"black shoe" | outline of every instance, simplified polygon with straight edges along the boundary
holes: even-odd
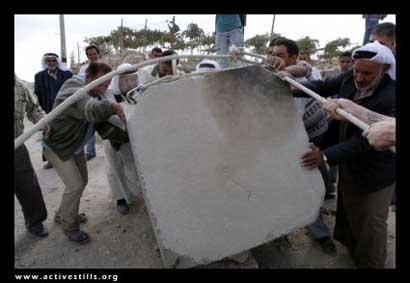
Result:
[[[75,231],[65,232],[65,233],[69,240],[81,245],[88,243],[90,241],[90,237],[89,236],[86,232],[79,230],[73,230]]]
[[[80,213],[78,216],[78,220],[80,224],[85,223],[87,220],[87,215],[84,213]],[[54,219],[57,224],[62,224],[62,222],[61,215],[55,215],[55,218]]]
[[[290,241],[288,235],[284,235],[286,236],[282,236],[274,240],[273,241],[273,242],[278,250],[282,252],[283,252],[291,248],[291,249],[295,249],[291,242]]]
[[[96,157],[96,154],[86,154],[86,160],[88,161]]]
[[[336,247],[333,241],[330,237],[324,237],[317,240],[322,249],[325,254],[332,255],[336,255],[337,251],[336,252]]]
[[[41,223],[39,223],[32,226],[27,229],[30,233],[38,237],[39,237],[43,238],[48,236],[48,233],[49,235],[47,228]]]
[[[49,169],[53,168],[52,164],[48,161],[43,167],[45,169]]]
[[[124,215],[128,214],[129,212],[129,208],[127,204],[125,199],[120,199],[122,200],[117,200],[117,208],[120,213]]]

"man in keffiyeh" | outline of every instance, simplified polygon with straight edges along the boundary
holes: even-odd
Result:
[[[39,104],[44,111],[48,113],[52,110],[55,98],[59,90],[63,84],[66,80],[72,77],[72,73],[61,61],[57,54],[53,53],[47,53],[43,55],[41,61],[41,65],[43,70],[39,72],[35,75],[34,88],[34,92],[36,96],[37,94]],[[45,169],[53,168],[50,162],[47,162],[44,166]],[[43,155],[43,161],[46,161],[44,154]]]
[[[394,191],[396,167],[395,154],[388,150],[382,151],[377,151],[362,134],[362,130],[347,121],[341,121],[338,127],[338,137],[324,149],[315,148],[303,155],[301,165],[310,170],[325,162],[330,166],[339,165],[339,172],[336,220],[334,232],[334,239],[347,246],[357,268],[383,268],[385,263],[387,239],[387,220],[390,202]],[[337,94],[336,98],[342,98],[350,100],[372,111],[391,117],[395,117],[395,59],[390,49],[376,41],[354,50],[352,57],[355,62],[352,69],[334,78],[323,81],[311,81],[302,84],[322,96],[329,97]],[[298,89],[291,87],[292,93],[301,93]]]

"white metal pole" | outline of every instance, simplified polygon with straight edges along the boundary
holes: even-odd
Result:
[[[64,19],[64,15],[59,15],[60,23],[60,30],[61,48],[61,59],[63,63],[65,63],[67,62],[66,49],[65,29]]]
[[[214,59],[229,58],[233,55],[172,55],[148,60],[138,64],[121,68],[106,74],[90,83],[82,88],[78,90],[71,96],[58,106],[50,112],[43,118],[17,138],[14,143],[15,150],[21,145],[29,138],[38,131],[43,128],[48,123],[61,113],[67,108],[74,103],[83,95],[87,95],[86,93],[102,83],[110,79],[115,76],[123,73],[134,72],[140,68],[149,65],[165,61],[182,58],[205,58]]]

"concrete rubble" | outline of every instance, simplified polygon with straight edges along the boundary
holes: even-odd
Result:
[[[138,104],[126,106],[127,125],[146,204],[164,264],[168,267],[184,268],[208,264],[253,248],[314,222],[318,214],[325,190],[318,170],[308,171],[299,165],[300,156],[308,150],[308,139],[301,120],[296,111],[293,98],[286,84],[261,67],[251,66],[222,71],[180,80],[151,87],[138,97]]]

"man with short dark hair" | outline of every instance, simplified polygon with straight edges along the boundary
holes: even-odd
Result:
[[[310,52],[306,50],[300,50],[299,53],[298,59],[304,61],[311,63]]]
[[[363,18],[365,18],[365,33],[363,43],[363,45],[367,44],[369,41],[370,35],[372,31],[373,27],[379,23],[379,20],[382,20],[388,15],[384,14],[363,14]]]
[[[277,38],[270,42],[268,50],[268,62],[271,64],[274,71],[278,71],[278,75],[286,74],[291,76],[300,81],[304,81],[320,79],[312,76],[312,66],[304,61],[298,60],[299,53],[299,49],[296,43],[290,39],[282,38]],[[327,116],[326,112],[322,107],[320,103],[311,98],[306,99],[304,98],[296,98],[295,102],[297,106],[298,112],[302,114],[305,127],[310,139],[315,139],[322,135],[327,129]]]
[[[298,60],[307,62],[308,63],[311,65],[312,71],[311,75],[309,79],[314,80],[321,80],[322,78],[320,71],[315,67],[313,66],[313,62],[310,56],[311,56],[311,52],[306,50],[304,50],[299,52]]]
[[[89,63],[96,63],[100,61],[100,52],[96,45],[90,45],[86,47],[85,51],[88,59],[88,63],[82,65],[80,69],[79,74],[85,74],[85,70],[89,67]],[[86,149],[86,157],[87,161],[92,159],[96,157],[95,140],[95,135],[93,135],[89,140],[85,147]]]
[[[175,75],[177,74],[173,74],[172,61],[173,60],[168,60],[170,61],[164,61],[154,65],[151,65],[144,67],[138,71],[137,70],[138,80],[139,84],[146,84],[163,77],[169,75]],[[173,55],[177,55],[177,53],[173,50],[170,49],[163,52],[161,57],[169,56]],[[176,59],[176,64],[178,64],[180,60]]]
[[[97,46],[93,45],[90,45],[85,48],[85,51],[88,61],[87,63],[82,65],[80,69],[78,74],[84,74],[90,63],[95,63],[99,62],[101,58],[100,53],[100,52]]]
[[[339,57],[339,63],[340,69],[343,73],[349,70],[353,65],[353,61],[351,57],[351,52],[347,51],[345,52],[343,52]]]
[[[43,55],[41,63],[43,70],[35,74],[34,87],[34,93],[38,98],[38,102],[42,109],[47,113],[51,112],[54,102],[55,98],[59,90],[66,80],[72,77],[72,73],[61,61],[58,55],[54,53],[47,53]],[[44,169],[48,169],[52,168],[52,164],[48,162],[44,165]],[[43,161],[47,161],[43,153],[42,157]]]
[[[89,241],[89,237],[87,233],[80,230],[79,224],[86,219],[84,214],[79,214],[80,199],[88,181],[88,175],[86,161],[84,151],[84,147],[90,137],[94,135],[96,129],[102,138],[109,138],[110,133],[113,133],[113,128],[105,123],[112,115],[118,115],[122,120],[126,119],[121,105],[103,98],[110,81],[108,80],[91,90],[85,95],[81,96],[77,101],[66,109],[49,123],[50,128],[47,134],[43,138],[43,143],[45,147],[44,153],[52,163],[57,173],[60,177],[65,185],[65,189],[62,198],[60,206],[56,213],[55,218],[56,222],[62,224],[63,230],[66,236],[72,241],[79,244],[83,244]],[[81,88],[111,71],[111,67],[104,63],[90,63],[85,75],[78,75],[68,80],[60,90],[55,100],[54,107],[55,108],[65,101]]]
[[[161,57],[163,52],[161,48],[157,47],[154,47],[151,51],[150,55],[148,56],[152,59],[156,58]]]
[[[268,50],[268,60],[272,65],[274,69],[289,75],[294,76],[296,80],[303,81],[321,79],[320,72],[318,77],[314,77],[312,73],[312,66],[305,61],[297,60],[299,53],[299,49],[296,43],[290,39],[282,38],[277,38],[270,42]],[[310,142],[316,145],[320,145],[324,135],[328,127],[328,117],[320,102],[317,101],[312,98],[295,98],[295,102],[298,112],[301,114],[304,125]],[[323,251],[328,254],[332,254],[336,253],[336,248],[330,236],[330,231],[328,227],[323,221],[322,217],[319,213],[319,216],[315,222],[307,227],[315,239],[320,245]],[[320,170],[326,187],[327,197],[334,189],[328,178],[328,173],[325,166],[320,166]]]
[[[374,26],[371,33],[369,40],[371,42],[375,41],[376,40],[378,41],[389,48],[394,52],[395,50],[396,45],[396,41],[395,24],[388,22],[384,22],[386,23],[381,23]]]

